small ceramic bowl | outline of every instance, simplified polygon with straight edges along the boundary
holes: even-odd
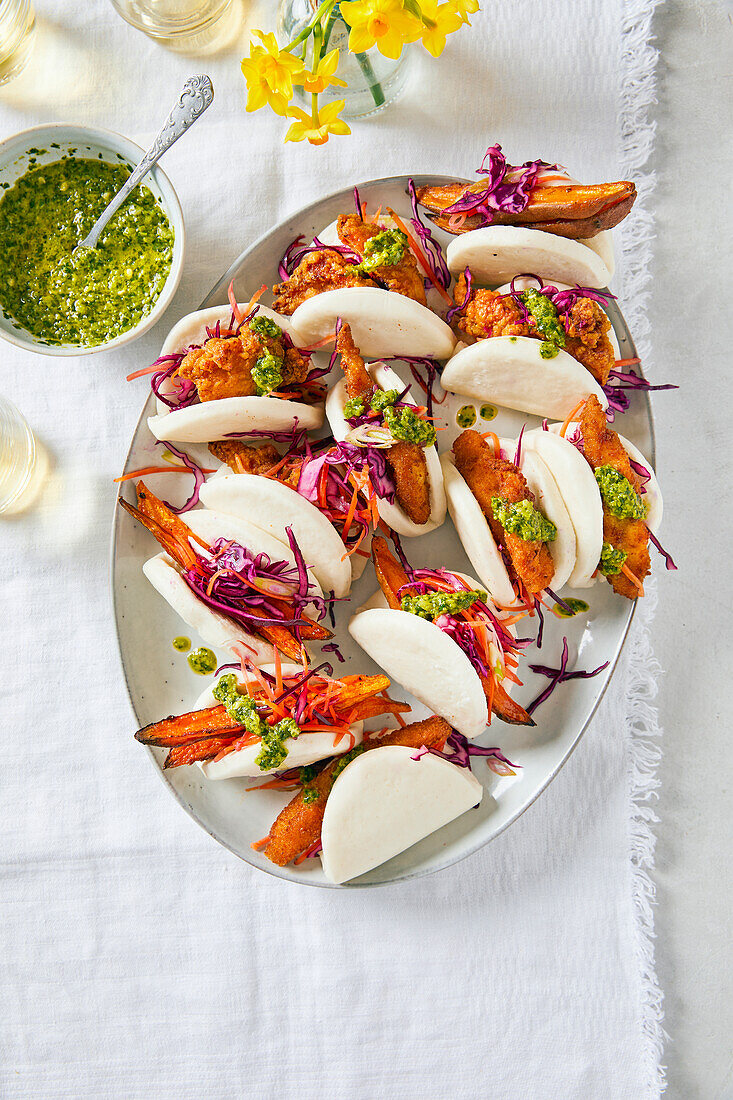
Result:
[[[36,166],[56,161],[72,150],[79,157],[98,159],[117,165],[122,161],[134,167],[144,155],[144,150],[128,138],[109,130],[68,124],[47,124],[22,131],[0,142],[0,184],[12,184],[28,170],[32,156]],[[153,309],[134,327],[105,343],[96,346],[52,345],[44,343],[20,325],[0,307],[0,336],[24,349],[52,356],[78,356],[119,347],[137,338],[157,322],[171,302],[180,281],[184,256],[184,222],[179,200],[169,179],[158,165],[141,182],[149,188],[167,216],[175,235],[171,270]]]

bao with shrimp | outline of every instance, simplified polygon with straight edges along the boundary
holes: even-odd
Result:
[[[546,593],[551,597],[567,583],[575,568],[577,557],[576,534],[564,500],[549,469],[539,454],[523,445],[523,435],[517,442],[499,439],[493,432],[484,436],[473,430],[466,430],[456,440],[451,451],[441,456],[449,511],[456,530],[479,579],[497,605],[504,608],[520,604],[530,607]]]
[[[243,647],[248,659],[257,664],[273,662],[276,649],[295,662],[304,663],[306,641],[326,642],[332,635],[318,620],[326,616],[327,606],[317,581],[309,571],[293,533],[288,530],[289,546],[247,521],[207,510],[187,512],[186,523],[139,481],[137,488],[137,508],[121,499],[119,503],[154,535],[164,551],[144,563],[143,573],[158,592],[207,645],[228,649]]]
[[[456,306],[450,313],[465,345],[446,364],[440,381],[447,390],[538,415],[563,419],[577,403],[593,394],[605,410],[609,403],[604,389],[617,358],[619,348],[603,305],[609,296],[587,287],[557,287],[532,276],[521,276],[495,291],[478,285],[468,267],[455,284]]]
[[[198,311],[180,320],[166,338],[151,381],[158,408],[157,414],[148,418],[148,426],[156,439],[196,443],[222,439],[252,429],[287,430],[295,424],[308,430],[322,426],[324,388],[319,381],[322,372],[312,367],[308,353],[296,346],[297,336],[288,319],[261,305],[240,306],[232,296],[232,304]]]
[[[380,590],[349,622],[349,632],[359,645],[393,677],[433,712],[441,716],[467,738],[475,738],[485,730],[493,714],[509,723],[533,725],[528,713],[508,695],[507,684],[520,682],[516,675],[518,647],[511,628],[516,617],[499,612],[476,580],[446,569],[408,569],[395,558],[381,537],[373,538],[372,553]]]
[[[357,194],[357,214],[342,214],[324,233],[326,241],[317,236],[311,246],[303,246],[296,241],[284,258],[281,267],[282,282],[274,287],[274,308],[292,319],[292,325],[307,345],[332,338],[339,318],[350,324],[357,345],[370,357],[409,355],[448,358],[456,340],[448,325],[427,306],[424,274],[418,266],[419,247],[409,235],[405,224],[390,211],[390,216],[367,218]]]
[[[637,195],[634,184],[628,181],[589,185],[578,184],[564,168],[537,159],[516,167],[507,162],[499,145],[488,148],[475,182],[417,188],[418,201],[429,211],[436,224],[456,237],[447,250],[448,267],[456,276],[468,266],[477,278],[491,286],[503,283],[524,270],[546,279],[599,287],[607,286],[613,274],[613,248],[608,231],[620,223],[630,211]]]
[[[668,570],[676,568],[657,540],[656,533],[661,523],[663,508],[661,491],[651,464],[628,439],[608,427],[602,408],[594,397],[590,397],[563,423],[536,429],[524,435],[524,446],[534,451],[545,463],[561,492],[575,529],[577,541],[576,566],[568,582],[575,587],[587,587],[600,575],[605,577],[615,592],[631,600],[644,594],[643,584],[651,569],[649,547],[650,540],[665,557]]]
[[[377,495],[377,509],[382,519],[400,535],[413,536],[429,532],[442,524],[445,518],[446,506],[442,472],[436,448],[436,429],[427,415],[427,408],[414,403],[409,389],[393,371],[383,363],[366,364],[353,340],[350,326],[344,322],[337,335],[337,347],[345,376],[331,388],[326,403],[326,413],[334,438],[360,450],[364,455],[370,475],[370,484]]]

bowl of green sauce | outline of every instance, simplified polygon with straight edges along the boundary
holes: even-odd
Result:
[[[55,356],[79,355],[115,348],[136,338],[157,322],[173,298],[181,276],[184,248],[184,227],[181,206],[168,176],[156,165],[108,223],[96,248],[74,251],[144,153],[133,141],[107,130],[64,124],[51,124],[26,130],[0,142],[0,337],[29,350]]]

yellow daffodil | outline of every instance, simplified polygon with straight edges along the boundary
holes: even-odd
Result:
[[[304,71],[299,78],[295,78],[295,82],[303,85],[305,92],[319,94],[329,86],[347,87],[346,82],[334,76],[339,60],[339,49],[334,49],[324,56],[318,63],[313,71]]]
[[[312,116],[296,106],[288,109],[287,116],[296,119],[289,128],[285,137],[285,141],[299,141],[306,140],[313,145],[320,145],[327,142],[329,135],[347,135],[351,133],[350,128],[338,115],[345,105],[345,100],[328,103],[320,109],[317,116],[317,121],[313,120]]]
[[[451,0],[451,5],[453,9],[458,15],[463,23],[470,25],[469,14],[473,14],[479,10],[479,0]]]
[[[340,6],[341,15],[350,28],[349,43],[349,50],[354,53],[362,53],[375,45],[384,56],[396,60],[400,56],[404,45],[417,40],[421,34],[421,26],[419,21],[405,9],[402,0],[344,0]]]
[[[261,40],[262,47],[250,42],[250,56],[242,61],[241,68],[247,84],[248,93],[246,110],[250,112],[258,110],[267,104],[276,113],[284,116],[293,94],[293,81],[298,82],[304,68],[302,61],[289,52],[280,49],[274,34],[266,34],[256,30],[253,34]]]
[[[445,48],[447,35],[453,33],[461,27],[463,20],[452,3],[447,2],[438,4],[437,0],[419,0],[425,22],[422,29],[421,36],[421,42],[431,55],[438,58]]]

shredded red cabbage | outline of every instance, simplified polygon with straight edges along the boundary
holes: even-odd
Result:
[[[190,345],[192,346],[179,353],[159,357],[153,365],[161,364],[161,370],[152,375],[150,381],[152,391],[156,397],[171,409],[177,409],[189,406],[199,401],[198,394],[195,384],[187,379],[177,377],[174,381],[174,392],[167,396],[161,392],[161,387],[164,382],[169,379],[180,366],[185,356],[190,350],[195,349],[199,345]]]
[[[169,509],[177,514],[182,514],[192,509],[199,501],[200,489],[206,479],[206,475],[200,466],[192,460],[187,453],[177,448],[169,441],[156,441],[156,446],[162,445],[179,459],[190,470],[194,477],[194,486],[190,496],[182,506],[178,507],[166,501],[162,501]]]
[[[538,650],[541,649],[542,645],[544,629],[544,618],[542,608],[542,604],[538,597],[534,597],[534,605],[538,618],[538,630],[536,640],[536,646]]]
[[[331,251],[340,255],[349,263],[358,264],[361,260],[348,246],[325,244],[315,235],[311,244],[303,244],[305,237],[301,235],[295,238],[288,247],[278,265],[278,274],[282,282],[286,281],[307,255],[315,251]]]
[[[608,421],[612,423],[617,412],[625,412],[629,408],[630,400],[627,390],[642,390],[648,393],[658,391],[678,389],[678,386],[671,384],[653,385],[636,373],[633,369],[627,372],[612,369],[609,373],[607,383],[602,387],[609,403],[606,415]]]
[[[363,213],[361,201],[359,192],[356,186],[353,189],[353,195],[357,214],[363,222]]]
[[[460,305],[456,304],[446,313],[446,323],[451,324],[454,316],[458,313],[465,309],[469,302],[472,294],[472,273],[467,265],[464,270],[464,276],[466,284],[466,289],[463,301]]]
[[[522,455],[522,441],[524,432],[527,424],[523,424],[518,439],[514,459],[514,466],[519,467]]]
[[[566,671],[569,655],[567,638],[564,636],[560,665],[559,669],[554,669],[547,666],[536,664],[528,665],[531,671],[549,678],[551,683],[525,708],[530,715],[544,702],[549,698],[559,684],[575,679],[585,679],[594,677],[607,668],[610,662],[605,662],[592,671],[577,670],[570,672]]]
[[[341,652],[337,642],[330,642],[321,646],[321,653],[333,653],[340,663],[345,663],[345,659]]]
[[[417,759],[426,752],[439,756],[462,768],[470,769],[470,757],[482,757],[487,758],[487,762],[495,773],[502,776],[515,774],[514,769],[522,766],[513,763],[496,747],[486,748],[469,741],[464,735],[453,729],[446,742],[446,746],[450,746],[451,752],[447,753],[435,748],[425,749],[424,745],[412,759]],[[501,768],[493,767],[491,763],[492,758],[501,764]]]
[[[496,144],[487,149],[477,174],[487,176],[486,186],[476,190],[468,190],[454,203],[444,209],[443,213],[450,215],[462,214],[480,217],[483,226],[492,224],[496,212],[518,213],[525,209],[538,176],[543,169],[559,167],[540,160],[528,161],[520,166],[512,166],[506,161],[500,145]]]
[[[642,464],[634,460],[629,455],[629,461],[632,468],[639,478],[641,482],[640,489],[640,494],[646,494],[646,485],[651,479],[651,472]]]
[[[447,396],[445,390],[442,399],[436,395],[434,387],[441,371],[441,367],[437,360],[428,357],[412,356],[403,355],[395,357],[383,357],[382,361],[386,363],[397,362],[403,362],[409,365],[413,377],[426,395],[427,416],[432,417],[434,404],[443,404]],[[417,368],[423,367],[427,375],[424,379]]]
[[[207,605],[250,630],[267,625],[284,625],[291,629],[296,638],[301,641],[300,628],[306,623],[302,617],[305,606],[313,604],[320,620],[326,613],[326,602],[309,582],[301,554],[290,528],[285,529],[296,560],[295,567],[284,560],[274,561],[265,553],[256,554],[236,542],[219,539],[212,544],[210,559],[196,553],[196,564],[183,572],[182,576],[189,588]],[[290,614],[287,605],[292,605],[294,612]]]
[[[650,540],[658,551],[665,559],[665,566],[668,571],[673,571],[678,569],[671,555],[664,549],[659,541],[647,526]]]
[[[429,229],[423,222],[419,214],[414,181],[410,178],[408,182],[408,190],[410,197],[413,215],[411,222],[422,245],[425,258],[429,264],[436,282],[447,290],[451,280],[451,274],[448,268],[441,248]]]

